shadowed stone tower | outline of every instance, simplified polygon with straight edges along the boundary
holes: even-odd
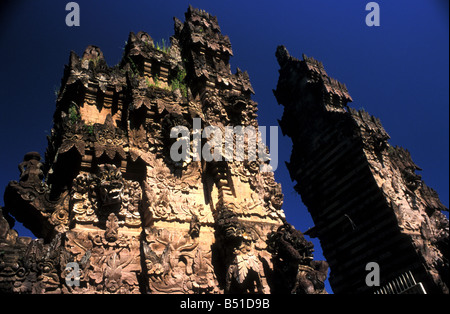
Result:
[[[275,95],[278,102],[284,106],[284,113],[280,123],[283,133],[292,138],[293,148],[290,161],[287,165],[292,179],[298,182],[294,188],[300,194],[316,225],[305,233],[320,239],[324,254],[330,266],[330,283],[335,293],[424,293],[448,293],[449,283],[448,241],[449,223],[442,210],[449,211],[440,201],[436,192],[427,186],[416,172],[419,168],[412,160],[408,151],[399,147],[392,147],[388,142],[389,136],[378,119],[363,110],[356,111],[346,104],[352,100],[345,85],[328,76],[321,62],[305,56],[300,60],[290,56],[286,48],[280,46],[276,53],[280,68],[280,75]],[[371,261],[377,263],[380,271],[381,286],[371,286],[366,283]]]
[[[194,151],[211,143],[208,136],[198,136],[210,125],[224,134],[226,127],[242,126],[254,132],[248,134],[240,145],[249,151],[251,138],[265,152],[257,133],[257,104],[250,99],[253,92],[247,72],[231,72],[229,62],[232,52],[229,38],[221,33],[216,17],[190,7],[185,15],[185,23],[175,18],[175,33],[168,42],[156,43],[146,32],[130,33],[121,63],[112,67],[107,65],[100,48],[89,45],[81,58],[72,52],[64,73],[53,119],[54,123],[44,161],[38,153],[28,153],[20,165],[20,181],[11,181],[5,192],[5,207],[0,212],[0,291],[20,293],[229,293],[323,293],[328,264],[312,259],[312,245],[286,221],[282,210],[283,194],[271,171],[265,171],[269,162],[260,155],[240,161],[217,158],[209,161],[192,157],[176,160],[171,157],[171,149],[183,142]],[[16,236],[11,215],[40,238],[36,240]],[[173,127],[184,127],[188,134],[172,136]]]

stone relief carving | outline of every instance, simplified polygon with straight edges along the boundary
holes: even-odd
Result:
[[[178,232],[165,229],[150,228],[145,230],[146,238],[143,244],[143,250],[147,272],[149,279],[149,288],[152,293],[165,293],[208,292],[212,292],[217,286],[213,269],[210,263],[210,252],[202,250],[201,246],[198,241],[199,233],[198,225],[195,222],[191,224],[189,233],[184,235]]]
[[[116,234],[112,237],[110,227],[105,233],[97,232],[90,233],[70,231],[66,233],[66,249],[69,253],[72,259],[79,264],[81,269],[80,286],[69,287],[67,292],[76,293],[128,293],[140,293],[138,279],[141,270],[139,257],[140,245],[138,237],[131,237],[124,234],[120,235]]]
[[[142,191],[138,182],[123,179],[121,172],[115,165],[107,164],[101,164],[96,175],[86,174],[80,174],[74,180],[72,198],[72,210],[75,221],[82,223],[89,222],[105,224],[110,213],[115,213],[119,219],[118,224],[130,227],[138,227],[141,223],[139,208],[142,196]]]

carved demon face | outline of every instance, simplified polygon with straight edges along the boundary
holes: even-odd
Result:
[[[112,181],[110,182],[106,181],[102,181],[99,188],[100,190],[100,195],[102,203],[102,205],[106,206],[116,204],[118,204],[122,202],[123,190],[123,183],[119,181]]]
[[[97,175],[98,183],[98,188],[99,196],[103,206],[109,206],[123,203],[122,202],[123,196],[124,183],[121,172],[113,165],[106,164],[108,165],[99,165],[99,171]]]

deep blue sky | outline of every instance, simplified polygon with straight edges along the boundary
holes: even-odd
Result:
[[[52,117],[55,106],[55,94],[71,49],[81,56],[86,46],[93,44],[101,48],[109,65],[118,63],[130,31],[147,31],[155,40],[168,39],[173,33],[173,16],[184,21],[184,13],[190,4],[217,16],[222,32],[230,37],[234,54],[231,60],[232,72],[238,67],[248,71],[256,94],[252,98],[259,103],[259,125],[275,126],[282,115],[282,107],[278,105],[272,93],[278,78],[278,65],[274,55],[277,45],[284,44],[293,56],[300,58],[302,53],[322,61],[328,74],[346,84],[354,100],[351,106],[357,109],[362,107],[380,119],[391,138],[390,143],[409,149],[415,162],[423,169],[421,173],[426,183],[437,190],[444,204],[449,205],[449,17],[448,0],[392,0],[378,1],[381,13],[381,26],[368,28],[365,23],[367,0],[333,0],[221,1],[201,0],[181,1],[167,0],[161,1],[113,0],[105,1],[78,0],[81,10],[81,27],[67,27],[65,23],[67,1],[30,1],[7,0],[0,3],[0,60],[2,60],[0,80],[0,145],[1,149],[0,194],[9,181],[18,179],[17,166],[27,151],[39,151],[43,156],[47,145],[46,138],[52,126]],[[284,209],[288,220],[298,229],[304,231],[314,225],[295,190],[284,165],[291,153],[291,140],[279,134],[279,166],[275,174],[277,181],[281,182],[285,196]],[[317,259],[322,258],[319,242],[315,240]],[[18,227],[20,234],[27,235],[26,231]]]

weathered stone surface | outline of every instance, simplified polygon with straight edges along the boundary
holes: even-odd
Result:
[[[169,135],[174,126],[185,126],[192,132],[194,118],[198,118],[202,127],[215,126],[223,130],[228,126],[251,126],[257,129],[257,104],[250,99],[253,91],[248,74],[239,70],[234,74],[230,71],[229,59],[232,54],[230,39],[221,34],[216,17],[189,6],[184,23],[175,18],[175,35],[170,38],[170,45],[156,43],[146,32],[130,33],[121,63],[113,67],[108,67],[99,47],[89,46],[81,58],[72,52],[64,73],[54,115],[54,124],[43,163],[38,153],[28,153],[20,165],[20,180],[10,182],[5,193],[5,217],[12,215],[42,240],[19,238],[2,216],[0,220],[0,291],[5,292],[38,293],[259,293],[283,292],[322,293],[327,270],[326,263],[313,264],[309,250],[307,259],[298,259],[297,255],[312,247],[285,221],[282,209],[283,197],[280,184],[276,183],[272,172],[261,172],[260,166],[269,163],[260,159],[239,161],[172,160],[169,150],[177,140]]]
[[[287,165],[292,179],[297,182],[295,187],[310,212],[315,224],[307,233],[320,239],[325,257],[330,265],[330,283],[335,293],[356,293],[373,292],[374,288],[366,285],[366,263],[377,262],[380,266],[382,285],[408,274],[408,278],[414,278],[423,284],[427,293],[448,293],[449,281],[448,271],[449,267],[448,245],[449,221],[441,211],[449,211],[440,201],[437,192],[426,186],[416,171],[420,169],[412,160],[408,151],[399,147],[393,147],[388,143],[389,136],[378,119],[361,110],[357,111],[346,105],[352,100],[345,85],[329,77],[320,62],[305,56],[300,60],[290,56],[285,47],[279,46],[276,54],[280,67],[280,75],[275,95],[279,103],[284,106],[284,113],[280,123],[283,133],[292,138],[293,149],[290,161]]]

